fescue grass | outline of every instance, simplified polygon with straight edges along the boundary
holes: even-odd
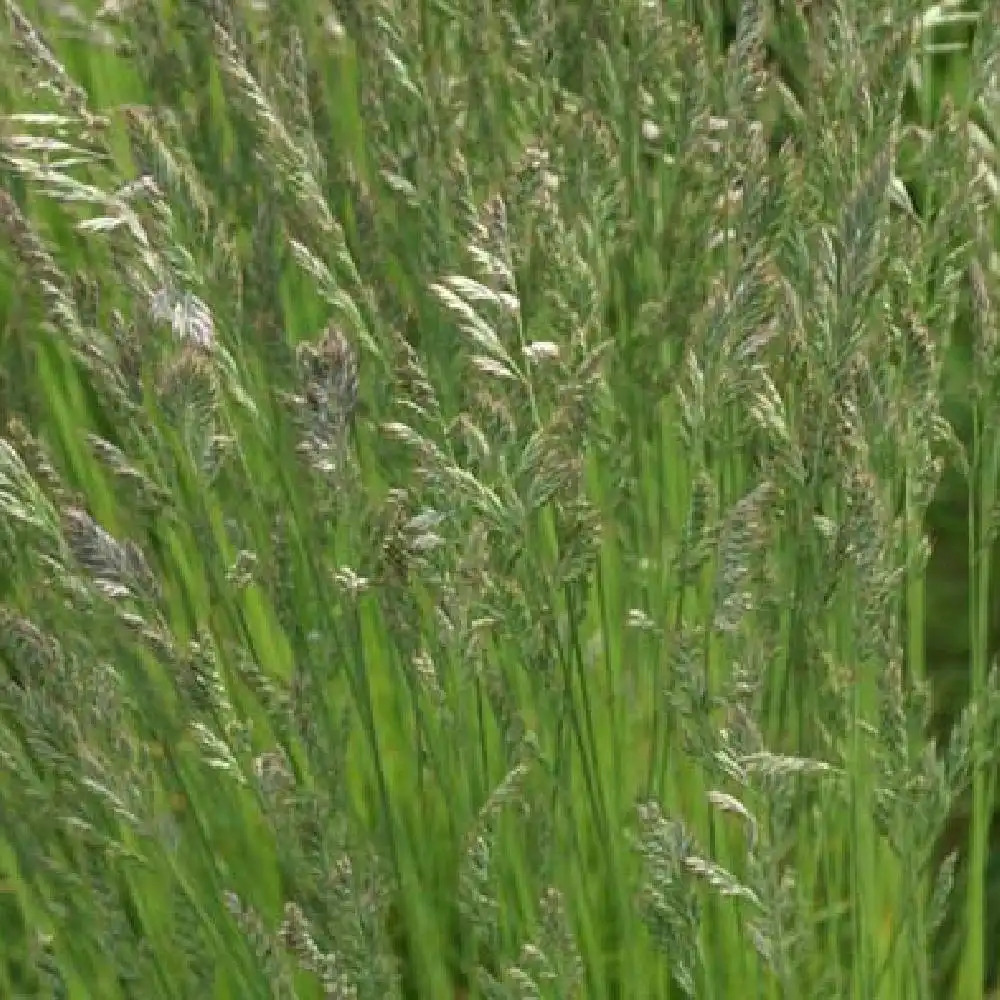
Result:
[[[0,212],[0,868],[0,996],[88,998],[885,998],[986,997],[998,973],[1000,888],[993,822],[1000,721],[993,566],[1000,475],[996,124],[999,21],[994,9],[898,0],[787,5],[648,2],[123,0],[66,7],[4,0]]]

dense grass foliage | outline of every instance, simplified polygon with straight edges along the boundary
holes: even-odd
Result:
[[[73,4],[3,0],[0,183],[0,997],[93,998],[845,998],[981,1000],[996,977],[1000,937],[1000,838],[991,836],[1000,738],[995,561],[1000,455],[996,134],[1000,109],[1000,12],[909,0],[711,3],[525,0],[118,0]]]

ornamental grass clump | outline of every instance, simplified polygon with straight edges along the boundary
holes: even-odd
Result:
[[[993,569],[998,474],[997,13],[906,0],[821,4],[531,3],[140,0],[76,9],[4,0],[0,232],[0,995],[16,997],[582,998],[985,997],[995,987],[1000,911],[994,788],[1000,732]]]

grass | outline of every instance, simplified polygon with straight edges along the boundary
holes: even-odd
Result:
[[[993,822],[1000,714],[993,569],[998,480],[997,16],[965,6],[904,1],[805,5],[640,3],[155,0],[70,6],[5,0],[0,157],[0,789],[0,995],[14,997],[570,998],[727,997],[985,998],[996,987],[1000,891]]]

